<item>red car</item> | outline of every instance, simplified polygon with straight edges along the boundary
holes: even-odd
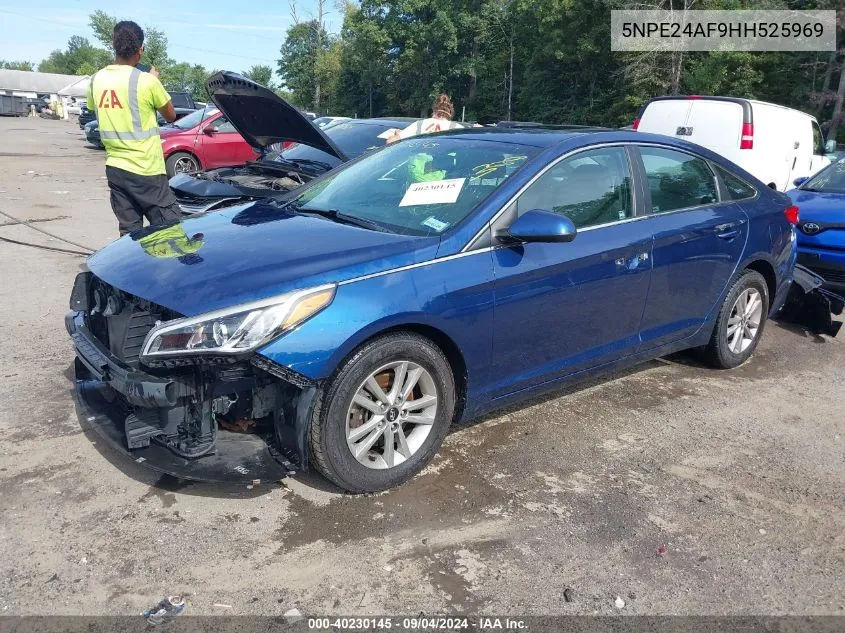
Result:
[[[168,126],[161,128],[160,133],[168,178],[181,173],[242,164],[257,159],[257,153],[242,137],[222,113],[216,107],[210,106],[190,114]]]

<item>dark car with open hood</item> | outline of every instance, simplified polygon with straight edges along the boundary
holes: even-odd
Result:
[[[193,214],[222,208],[292,190],[320,175],[372,149],[383,147],[391,130],[404,128],[417,119],[401,117],[351,120],[336,123],[324,129],[315,125],[300,111],[269,89],[238,74],[224,71],[214,74],[206,84],[212,101],[258,155],[258,159],[238,166],[176,174],[169,182],[184,213]]]

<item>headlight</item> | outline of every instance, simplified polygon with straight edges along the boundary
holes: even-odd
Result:
[[[174,320],[159,324],[148,333],[141,356],[151,358],[200,354],[242,354],[253,350],[311,317],[330,304],[334,297],[336,285],[330,285],[293,292],[269,299],[219,310],[195,317]]]

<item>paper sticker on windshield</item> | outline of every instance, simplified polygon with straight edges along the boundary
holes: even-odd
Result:
[[[408,188],[399,204],[400,207],[417,205],[432,204],[451,204],[456,202],[466,179],[464,178],[458,178],[435,181],[414,183]]]
[[[438,220],[435,216],[431,216],[425,220],[421,223],[422,225],[433,229],[438,232],[441,232],[446,229],[449,225],[449,223]]]

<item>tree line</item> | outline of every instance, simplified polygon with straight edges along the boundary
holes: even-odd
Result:
[[[647,5],[640,0],[364,0],[341,0],[342,24],[339,33],[329,33],[325,27],[326,0],[316,0],[316,12],[302,21],[291,3],[293,21],[280,48],[277,67],[254,65],[243,74],[274,89],[301,108],[319,113],[363,117],[389,115],[426,116],[435,95],[445,91],[455,103],[457,118],[483,122],[510,120],[615,126],[630,125],[641,105],[652,97],[665,94],[716,94],[759,99],[801,109],[817,116],[830,137],[845,136],[845,16],[839,0],[653,0]],[[837,39],[839,50],[832,52],[703,52],[623,53],[610,51],[610,11],[614,8],[671,8],[676,10],[775,8],[802,9],[838,9]],[[81,36],[71,37],[65,49],[52,51],[37,67],[40,71],[87,75],[111,62],[111,31],[117,18],[98,10],[89,16],[96,43]],[[206,101],[205,82],[212,71],[201,65],[175,62],[167,53],[167,37],[157,28],[147,26],[144,62],[156,65],[168,90],[188,90],[197,99]],[[31,62],[0,62],[0,67],[33,69]]]
[[[286,34],[277,71],[298,106],[311,110],[349,116],[426,115],[436,94],[446,92],[469,121],[517,120],[615,126],[630,125],[641,105],[651,97],[667,94],[715,94],[760,99],[812,112],[836,136],[835,113],[844,132],[842,103],[845,98],[845,17],[840,0],[653,0],[649,4],[638,0],[361,0],[359,4],[346,4],[340,34],[328,34],[320,18],[295,23]],[[610,51],[610,13],[612,9],[696,9],[838,9],[838,52],[765,52],[622,53]]]

